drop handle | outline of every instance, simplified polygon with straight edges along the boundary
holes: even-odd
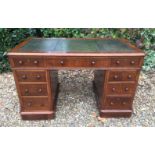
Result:
[[[34,64],[38,64],[40,62],[36,60],[35,59]]]
[[[126,102],[121,103],[124,105],[126,105]]]
[[[60,64],[63,65],[64,63],[63,59],[62,61],[61,59]]]

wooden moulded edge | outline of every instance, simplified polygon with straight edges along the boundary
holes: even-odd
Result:
[[[53,53],[55,52],[50,53],[46,52],[48,53],[43,53],[40,52],[38,53],[39,52],[35,53],[28,52],[30,53],[26,52],[28,53],[19,53],[11,52],[7,54],[9,55],[7,56],[78,56],[83,57],[88,56],[88,57],[92,56],[93,58],[93,56],[97,57],[101,57],[102,55],[102,57],[115,56],[128,56],[126,57],[131,56],[145,56],[145,53],[122,53],[124,52],[120,53],[116,53],[118,52],[112,53],[108,52],[100,53],[79,53],[81,52],[77,53],[79,52],[75,53],[61,53],[57,52]]]

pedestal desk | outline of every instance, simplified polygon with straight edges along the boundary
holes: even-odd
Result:
[[[93,81],[94,91],[96,95],[99,111],[101,117],[130,117],[132,113],[132,105],[138,81],[139,74],[144,60],[144,52],[132,45],[127,40],[121,39],[111,39],[91,38],[87,39],[63,38],[29,38],[12,49],[8,54],[9,61],[12,69],[20,102],[20,108],[22,119],[50,119],[55,117],[56,101],[58,93],[58,69],[94,69],[94,79]]]

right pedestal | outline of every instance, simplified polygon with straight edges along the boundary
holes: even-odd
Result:
[[[116,70],[98,70],[94,71],[94,82],[93,80],[94,91],[96,95],[96,99],[98,104],[100,115],[100,117],[130,117],[132,113],[132,106],[135,93],[137,85],[138,78],[139,74],[139,70],[127,70],[129,71],[124,70],[120,69],[122,70],[114,69]]]

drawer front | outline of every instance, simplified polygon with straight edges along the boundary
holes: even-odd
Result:
[[[132,67],[130,68],[135,67],[141,67],[141,58],[136,58],[132,57],[134,58],[112,58],[111,61],[111,67]]]
[[[45,84],[20,84],[19,87],[20,87],[20,91],[22,96],[47,96],[48,95],[47,90],[47,85]]]
[[[34,58],[28,57],[18,57],[16,58],[11,58],[13,59],[14,67],[44,67],[44,62],[43,58],[37,58],[39,57]]]
[[[46,72],[44,71],[26,71],[16,70],[15,73],[17,78],[19,82],[46,82]]]
[[[139,71],[125,71],[127,72],[123,72],[123,81],[136,81],[137,80],[137,76],[139,76]]]
[[[119,71],[110,71],[109,74],[108,81],[123,81],[123,72]]]
[[[27,112],[36,111],[41,111],[46,110],[44,111],[49,111],[51,107],[50,106],[49,101],[48,103],[48,98],[22,98],[21,110],[24,111],[29,111]]]
[[[105,101],[102,107],[104,109],[111,109],[109,110],[115,109],[120,110],[118,109],[122,110],[125,110],[132,109],[132,98],[128,97],[106,97]]]
[[[115,95],[120,94],[118,95],[125,94],[133,94],[135,90],[135,84],[128,84],[120,83],[110,84],[110,82],[107,86],[107,94],[110,95]]]
[[[109,75],[108,81],[136,81],[137,74],[140,72],[136,71],[111,71],[110,70]]]
[[[107,67],[109,66],[109,62],[110,62],[108,59],[104,58],[85,58],[81,57],[83,58],[71,57],[68,58],[64,57],[59,58],[55,57],[57,58],[47,58],[47,59],[46,63],[47,67]]]

